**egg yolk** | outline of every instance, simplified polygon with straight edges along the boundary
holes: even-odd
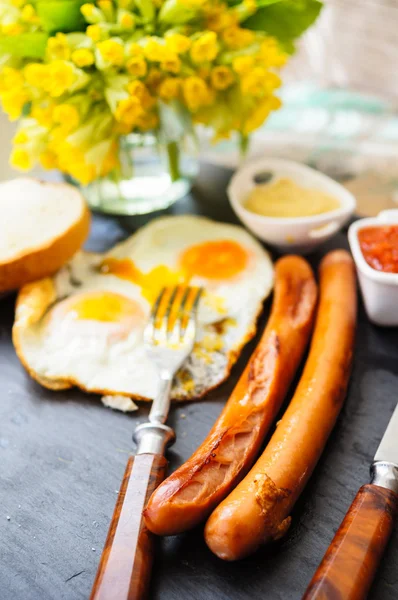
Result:
[[[247,250],[233,240],[219,240],[217,241],[210,241],[194,245],[185,250],[180,257],[178,270],[174,270],[164,265],[158,265],[146,273],[140,270],[130,258],[125,259],[107,258],[101,263],[101,272],[105,274],[111,274],[131,282],[141,287],[143,297],[151,303],[155,301],[159,293],[163,287],[169,287],[188,283],[194,275],[212,280],[229,280],[246,268],[249,257]]]
[[[243,247],[233,240],[221,240],[217,241],[210,241],[192,246],[183,252],[180,258],[180,264],[182,269],[186,272],[189,277],[196,275],[204,278],[216,280],[230,279],[246,268],[249,258],[248,253]]]
[[[155,301],[162,288],[167,287],[173,287],[184,282],[183,274],[179,272],[175,272],[163,265],[159,265],[151,270],[143,276],[142,285],[142,295],[151,303]]]
[[[132,260],[126,259],[106,258],[102,263],[100,268],[102,273],[107,274],[112,274],[122,279],[130,281],[139,285],[141,285],[142,273],[135,265]]]
[[[162,288],[177,285],[184,282],[184,273],[174,271],[164,265],[159,265],[150,270],[149,272],[145,273],[138,269],[131,259],[121,259],[109,258],[104,260],[101,266],[101,272],[105,274],[112,274],[118,277],[129,281],[138,285],[142,288],[142,295],[151,303],[155,301]]]
[[[130,320],[133,315],[144,317],[141,307],[137,303],[130,299],[121,295],[111,292],[103,292],[99,291],[73,298],[68,303],[67,312],[73,314],[74,318],[82,320],[93,320],[103,322],[116,322],[128,319]]]

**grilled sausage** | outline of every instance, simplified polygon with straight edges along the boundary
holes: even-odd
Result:
[[[290,525],[289,513],[308,480],[321,454],[344,401],[350,373],[353,351],[356,317],[356,284],[352,259],[346,251],[338,250],[327,254],[320,266],[320,299],[315,328],[309,354],[303,373],[293,398],[264,452],[248,474],[211,515],[205,527],[205,539],[210,549],[219,557],[226,560],[237,560],[252,553],[259,545],[282,536]]]
[[[224,409],[207,437],[191,458],[162,483],[153,494],[144,513],[147,526],[153,532],[159,535],[171,535],[190,529],[205,519],[216,506],[231,490],[252,465],[264,437],[278,412],[307,345],[312,328],[317,298],[317,289],[311,268],[305,260],[296,256],[287,256],[277,261],[275,272],[275,289],[272,310],[266,328],[258,345]]]

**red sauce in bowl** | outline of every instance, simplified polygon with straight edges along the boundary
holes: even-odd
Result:
[[[392,225],[390,226],[374,226],[361,229],[358,234],[358,238],[361,250],[366,261],[374,270],[390,273],[398,273],[398,225]]]

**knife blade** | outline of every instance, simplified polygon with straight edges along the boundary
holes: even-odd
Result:
[[[361,487],[331,543],[304,595],[302,600],[332,600],[338,598],[346,600],[364,600],[367,596],[386,545],[391,534],[395,518],[398,512],[398,405],[397,405],[377,450],[371,468],[371,483]]]
[[[389,422],[385,432],[374,457],[374,462],[388,462],[393,464],[398,468],[398,405],[397,405]]]

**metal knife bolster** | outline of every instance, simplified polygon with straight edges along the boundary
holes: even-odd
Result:
[[[164,454],[167,447],[174,443],[176,436],[172,428],[160,422],[147,422],[137,426],[133,435],[133,440],[137,447],[136,454],[143,454],[147,453],[152,454]]]
[[[375,461],[372,465],[370,470],[371,476],[371,484],[381,487],[389,489],[394,492],[398,494],[398,466],[392,462],[382,461]]]
[[[388,489],[398,494],[398,404],[392,415],[376,453],[371,468],[372,484]]]

